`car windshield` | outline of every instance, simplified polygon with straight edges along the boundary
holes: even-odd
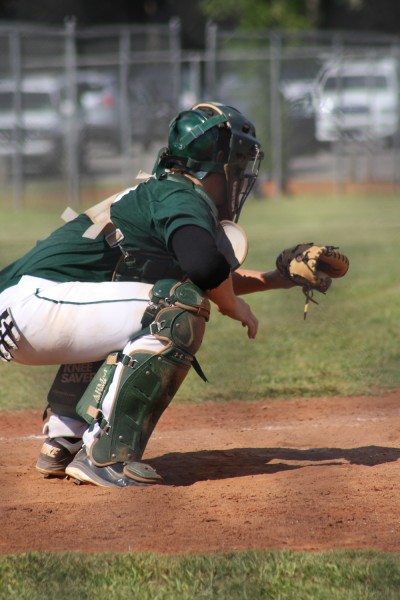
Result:
[[[50,95],[42,92],[22,92],[21,97],[21,105],[23,111],[46,111],[53,108]],[[15,101],[14,92],[0,92],[0,112],[9,112],[15,110]]]
[[[332,76],[326,79],[325,90],[330,91],[356,89],[386,89],[388,86],[388,81],[385,76],[373,75],[354,75],[348,76],[345,75],[341,76]]]
[[[43,111],[48,110],[53,108],[50,95],[46,93],[28,92],[22,92],[22,109],[32,111]]]
[[[1,92],[0,95],[0,111],[3,112],[10,112],[13,108],[13,96],[14,96],[12,92]]]

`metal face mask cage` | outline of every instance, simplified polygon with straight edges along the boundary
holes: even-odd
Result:
[[[249,154],[242,153],[242,147],[236,155],[231,152],[228,163],[226,167],[227,191],[227,205],[229,214],[228,217],[237,223],[242,208],[254,185],[258,176],[263,154],[259,146],[255,146]]]
[[[257,179],[263,155],[260,144],[257,139],[254,125],[235,108],[216,103],[201,103],[194,106],[191,110],[200,110],[210,115],[223,114],[227,119],[227,124],[231,131],[228,162],[223,166],[227,183],[227,196],[225,204],[219,212],[222,219],[238,221],[242,208]]]

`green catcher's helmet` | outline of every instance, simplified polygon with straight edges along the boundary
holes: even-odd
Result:
[[[181,112],[170,122],[168,146],[160,151],[154,170],[156,177],[161,177],[172,170],[190,174],[200,180],[204,179],[209,173],[224,173],[227,184],[227,197],[224,205],[219,211],[221,218],[237,221],[241,210],[257,178],[263,154],[256,136],[254,125],[235,108],[217,103],[199,103],[190,110]]]

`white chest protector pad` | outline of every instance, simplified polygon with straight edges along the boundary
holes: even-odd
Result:
[[[224,255],[231,267],[231,271],[234,271],[241,266],[247,257],[248,249],[248,240],[245,232],[239,225],[231,221],[223,220],[218,228],[216,238],[218,250]]]

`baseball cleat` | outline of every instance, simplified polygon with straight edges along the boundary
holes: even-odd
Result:
[[[73,460],[75,456],[82,446],[82,440],[77,438],[66,438],[59,437],[55,438],[47,438],[42,447],[36,464],[36,468],[42,477],[46,478],[51,477],[66,477],[65,469]]]
[[[67,466],[66,475],[72,478],[78,484],[91,484],[103,487],[122,487],[143,486],[150,485],[150,483],[139,482],[125,475],[123,462],[101,467],[94,465],[87,453],[85,448],[82,448],[71,463]]]

